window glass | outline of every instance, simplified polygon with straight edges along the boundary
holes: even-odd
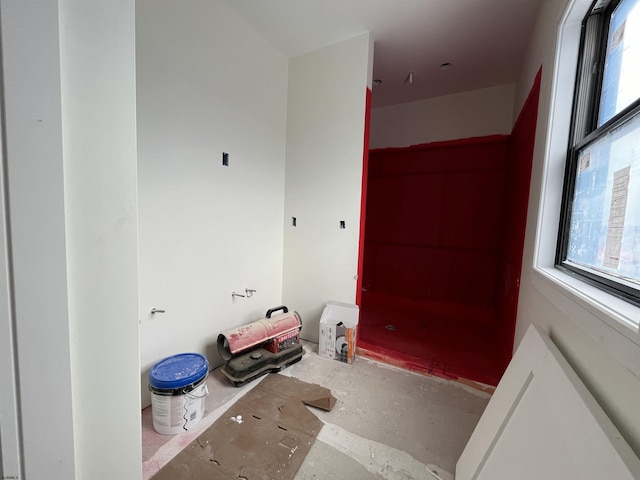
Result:
[[[640,97],[640,0],[623,0],[616,8],[610,19],[600,104],[598,126],[600,126],[631,104]]]
[[[614,276],[638,288],[640,284],[640,114],[622,126],[609,132],[581,150],[578,156],[567,256],[568,261],[596,271]]]

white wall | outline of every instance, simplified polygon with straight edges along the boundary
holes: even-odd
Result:
[[[135,479],[141,477],[141,439],[139,369],[138,300],[135,74],[135,0],[60,2],[60,47],[65,203],[74,436],[77,479]],[[49,449],[56,442],[57,432],[41,427],[39,432],[47,441]],[[41,402],[40,408],[52,415],[65,406],[57,403],[46,408]],[[72,478],[49,473],[45,476],[28,478]],[[42,387],[38,395],[44,400],[49,393]],[[38,319],[46,321],[46,312],[42,311]]]
[[[138,368],[136,180],[135,173],[134,0],[114,2],[76,2],[2,1],[2,46],[5,116],[3,169],[6,174],[5,209],[2,214],[5,237],[3,292],[10,304],[0,312],[0,327],[8,334],[15,370],[3,355],[3,381],[16,373],[17,381],[4,384],[0,397],[2,409],[2,477],[32,479],[141,478],[141,448]],[[14,403],[16,415],[4,415]]]
[[[373,109],[371,115],[370,148],[403,147],[425,143],[498,134],[510,134],[513,124],[513,106],[515,85],[508,84],[413,102]]]
[[[60,81],[58,10],[57,2],[23,1],[5,1],[1,3],[4,118],[3,142],[5,146],[3,166],[8,189],[4,191],[7,210],[1,213],[7,227],[5,284],[11,306],[2,308],[0,323],[13,350],[17,379],[16,385],[4,384],[1,393],[3,414],[16,408],[16,415],[2,416],[2,478],[38,479],[53,478],[75,479],[70,352],[66,262]],[[2,362],[2,370],[11,370],[11,363]],[[3,371],[3,380],[13,373]],[[14,444],[17,436],[21,445]]]
[[[516,335],[516,345],[520,342],[529,324],[534,323],[541,325],[557,345],[636,453],[640,455],[640,424],[638,410],[640,403],[640,346],[618,330],[611,327],[612,323],[567,291],[541,278],[534,268],[536,239],[539,233],[542,249],[553,253],[558,222],[558,209],[569,121],[559,121],[557,113],[569,113],[575,70],[554,73],[554,63],[557,45],[557,31],[567,0],[561,2],[546,0],[541,9],[536,23],[535,32],[523,65],[521,79],[516,89],[516,110],[520,108],[530,88],[538,68],[542,65],[542,81],[524,254]],[[551,96],[556,81],[566,85],[564,97],[569,100],[569,105],[554,112],[556,106]],[[578,0],[584,13],[591,2],[587,0]],[[546,157],[553,161],[548,172],[544,169],[544,164]],[[579,36],[580,15],[574,23],[575,34]],[[556,179],[544,188],[543,178]],[[571,48],[577,48],[577,38]]]
[[[225,4],[203,0],[185,2],[145,0],[136,2],[140,271],[140,320],[143,406],[149,403],[148,372],[153,364],[168,355],[189,351],[205,352],[213,366],[220,363],[215,345],[219,332],[262,318],[268,308],[279,305],[282,298],[283,233],[288,61]],[[258,290],[252,298],[231,299],[232,290],[243,294],[245,288]],[[230,166],[222,167],[222,152],[230,153]],[[164,314],[149,315],[153,307],[166,310]]]
[[[8,185],[7,240],[1,263],[7,276],[1,290],[15,308],[2,309],[0,323],[9,351],[2,359],[15,363],[20,382],[15,382],[12,368],[1,377],[10,383],[1,398],[3,435],[2,474],[30,478],[140,478],[139,352],[142,358],[142,387],[146,387],[146,369],[164,355],[187,350],[204,351],[216,362],[215,339],[219,331],[254,320],[282,300],[288,61],[226,6],[205,1],[186,3],[140,1],[135,8],[132,0],[114,2],[65,2],[57,3],[2,2],[6,156],[3,160]],[[300,121],[305,107],[319,108],[323,120],[338,124],[319,141],[339,145],[342,151],[325,163],[325,175],[340,192],[327,211],[348,224],[330,247],[332,264],[306,272],[316,286],[331,285],[327,294],[318,295],[318,309],[327,298],[352,301],[355,296],[365,94],[370,70],[370,41],[367,35],[300,61],[294,77],[293,120]],[[339,74],[335,92],[304,92],[304,66],[317,72],[331,65]],[[307,177],[295,179],[312,164],[293,156],[291,173],[297,192],[321,194],[328,188]],[[298,130],[292,146],[317,145],[316,135],[325,128],[317,118],[306,132]],[[247,287],[258,290],[252,299],[232,301],[230,293]],[[138,87],[139,174],[136,178],[136,66]],[[322,112],[321,106],[329,93],[335,110]],[[220,166],[222,150],[231,153],[231,166]],[[167,314],[150,317],[151,307],[165,308]],[[348,276],[333,279],[344,262]],[[136,183],[139,189],[139,214],[136,220]],[[304,245],[312,250],[318,246],[316,238]],[[310,198],[301,203],[311,212]]]
[[[354,303],[356,291],[363,153],[367,81],[370,76],[370,36],[366,34],[290,60],[289,75],[285,216],[283,303],[300,312],[303,322],[302,337],[317,342],[319,320],[325,302],[330,300]],[[291,217],[297,217],[297,227],[292,226]],[[339,229],[341,219],[345,221],[345,229]]]

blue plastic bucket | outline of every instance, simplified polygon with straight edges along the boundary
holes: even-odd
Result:
[[[204,416],[205,398],[208,393],[206,379],[209,369],[208,361],[203,355],[195,353],[183,353],[164,358],[153,366],[149,375],[149,388],[151,392],[153,425],[155,430],[161,434],[171,435],[187,431],[198,423]]]

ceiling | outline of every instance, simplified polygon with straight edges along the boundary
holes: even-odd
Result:
[[[374,38],[374,78],[382,81],[381,85],[374,85],[372,101],[374,108],[460,92],[516,82],[520,67],[538,10],[543,0],[225,0],[239,14],[286,56],[293,57],[325,47],[369,31]],[[448,69],[441,69],[443,62],[452,64]],[[408,82],[409,72],[413,72],[413,82]]]

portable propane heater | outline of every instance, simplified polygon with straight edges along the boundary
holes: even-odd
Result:
[[[302,322],[298,313],[294,311],[290,312],[286,306],[282,305],[268,310],[264,318],[236,329],[225,331],[218,336],[217,343],[218,352],[225,362],[221,372],[236,386],[241,386],[269,372],[277,372],[299,361],[305,353],[300,341],[300,331],[302,327]],[[273,315],[281,310],[281,314]]]

